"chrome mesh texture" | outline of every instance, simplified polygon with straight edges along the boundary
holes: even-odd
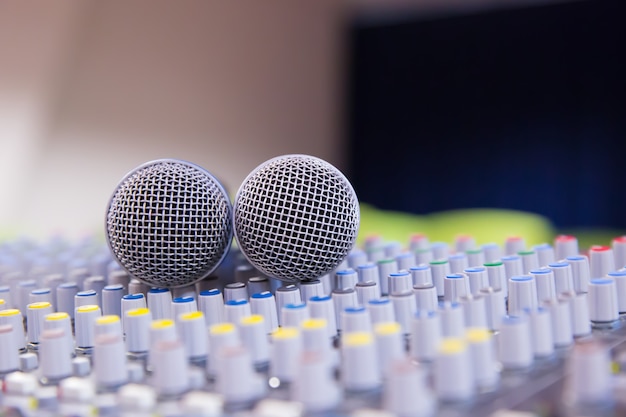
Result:
[[[357,236],[360,215],[357,197],[349,181],[335,167],[320,159],[304,155],[287,155],[272,159],[259,166],[245,179],[236,196],[233,209],[235,236],[240,249],[253,266],[265,274],[286,281],[294,282],[317,278],[337,267],[353,247]]]
[[[106,218],[106,239],[116,259],[131,275],[151,286],[176,287],[193,283],[205,277],[215,269],[226,255],[232,240],[232,207],[226,191],[212,175],[198,166],[179,160],[159,160],[144,164],[131,172],[120,182],[109,203]]]

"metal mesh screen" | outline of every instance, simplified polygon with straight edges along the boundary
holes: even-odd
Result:
[[[130,172],[119,184],[110,201],[106,217],[106,236],[108,244],[119,263],[134,277],[152,286],[176,287],[190,284],[205,277],[215,269],[228,252],[232,238],[232,209],[227,193],[212,175],[198,166],[183,161],[171,160],[158,160],[143,165]]]
[[[353,247],[359,227],[359,204],[355,193],[350,183],[335,167],[320,159],[304,155],[287,155],[270,160],[260,166],[248,176],[239,189],[233,208],[235,235],[241,251],[254,266],[267,275],[287,281],[297,281],[317,278],[337,267]]]

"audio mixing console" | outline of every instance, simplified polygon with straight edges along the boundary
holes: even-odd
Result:
[[[316,416],[351,417],[468,416],[519,417],[542,416],[626,416],[626,331],[621,314],[626,308],[625,240],[617,237],[611,246],[580,251],[575,237],[559,236],[554,243],[527,248],[522,238],[509,238],[504,245],[477,245],[470,237],[461,236],[451,245],[430,242],[418,234],[406,245],[373,238],[351,252],[336,270],[317,279],[287,284],[258,273],[236,249],[231,251],[227,262],[213,275],[193,285],[175,288],[150,287],[132,277],[114,261],[108,248],[91,241],[73,245],[58,240],[40,246],[27,241],[3,242],[0,251],[0,366],[2,415],[45,416],[249,416],[259,417]]]

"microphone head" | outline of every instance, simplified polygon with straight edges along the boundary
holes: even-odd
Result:
[[[235,235],[240,250],[253,266],[268,276],[291,282],[315,279],[335,269],[353,248],[358,232],[360,215],[358,199],[352,186],[342,173],[330,164],[318,158],[305,155],[287,155],[274,158],[260,165],[246,178],[239,189],[234,202],[233,212]]]
[[[164,287],[178,287],[191,284],[204,278],[214,271],[227,254],[232,242],[232,207],[225,189],[210,173],[198,166],[184,161],[169,159],[161,159],[143,164],[126,175],[118,185],[111,198],[107,209],[105,230],[106,240],[113,254],[122,267],[134,277],[151,286]]]

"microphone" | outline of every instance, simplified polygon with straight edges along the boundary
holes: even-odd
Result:
[[[351,184],[341,172],[329,163],[318,158],[306,155],[284,155],[272,159],[260,165],[244,180],[237,193],[233,207],[233,219],[235,237],[241,252],[253,266],[268,276],[289,282],[298,282],[318,278],[336,268],[344,259],[353,247],[358,233],[360,215],[358,199]]]
[[[145,163],[131,171],[120,181],[109,202],[106,215],[105,234],[107,243],[118,263],[134,277],[150,286],[174,288],[192,284],[204,278],[215,270],[228,253],[232,240],[232,207],[227,193],[217,179],[204,169],[189,162],[172,159],[162,159]]]

